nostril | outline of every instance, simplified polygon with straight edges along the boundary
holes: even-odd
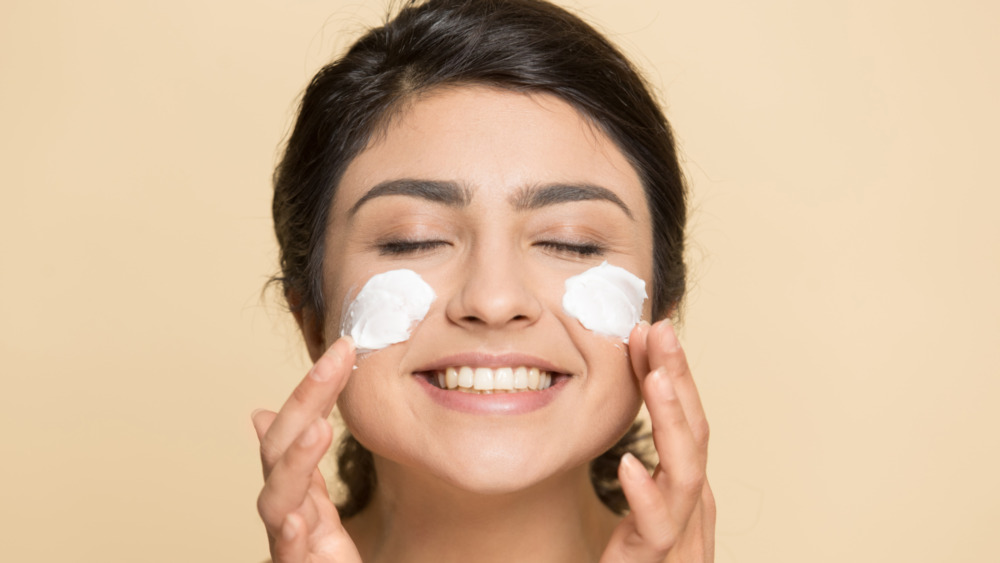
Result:
[[[471,324],[489,324],[486,320],[476,315],[467,315],[460,318],[463,322]],[[531,318],[527,315],[519,314],[510,318],[508,322],[522,322],[527,321]]]
[[[496,287],[481,281],[469,282],[449,300],[446,313],[452,321],[470,328],[477,327],[501,327],[511,323],[519,327],[530,325],[539,315],[541,307],[535,295],[525,289],[515,291],[507,287]]]

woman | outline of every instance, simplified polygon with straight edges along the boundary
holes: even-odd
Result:
[[[683,238],[685,193],[668,124],[635,71],[614,46],[573,15],[539,0],[434,0],[409,4],[392,21],[362,37],[344,57],[321,70],[307,89],[293,133],[275,176],[274,214],[286,295],[315,364],[279,412],[254,412],[266,480],[258,502],[275,561],[712,561],[715,508],[705,477],[708,427],[683,352],[666,317],[676,312],[684,290]],[[377,318],[360,329],[366,308],[411,298],[416,287],[427,296],[405,333],[373,345],[370,330],[389,326]],[[333,440],[327,417],[337,404],[349,432],[340,445],[338,465],[348,496],[338,508],[332,504],[317,465]],[[648,406],[659,463],[651,476],[642,462],[635,418],[642,400]],[[625,286],[649,292],[623,331],[603,326],[627,306],[614,303]],[[610,289],[567,289],[602,272],[611,272]],[[406,282],[371,293],[375,280],[406,274]],[[588,308],[611,294],[612,306],[596,314]]]

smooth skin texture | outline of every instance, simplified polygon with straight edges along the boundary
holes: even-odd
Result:
[[[329,305],[323,320],[298,317],[315,365],[279,412],[257,411],[253,418],[261,443],[265,482],[258,504],[276,562],[325,561],[431,561],[711,561],[715,507],[705,479],[708,431],[697,392],[669,323],[637,326],[628,345],[587,331],[561,310],[562,281],[605,260],[651,280],[651,224],[638,177],[618,148],[569,105],[552,96],[520,94],[477,86],[436,91],[414,100],[346,170],[332,208],[323,282]],[[460,412],[435,402],[418,374],[437,365],[471,363],[470,357],[494,358],[517,353],[518,362],[540,362],[567,376],[546,406],[514,414]],[[356,358],[349,340],[336,339],[342,303],[373,274],[402,267],[413,269],[432,285],[439,296],[409,341]],[[379,483],[370,506],[348,521],[340,522],[316,465],[333,440],[326,419],[335,403],[355,436],[373,452]],[[589,483],[589,462],[617,440],[634,418],[641,399],[648,405],[661,464],[651,476],[627,455],[618,471],[633,512],[621,519],[601,504]],[[436,197],[393,188],[414,179],[435,183]],[[572,197],[536,198],[552,185],[569,186]]]
[[[537,500],[552,488],[538,486],[558,474],[561,487],[589,489],[588,463],[625,433],[641,403],[622,341],[593,334],[562,310],[565,280],[605,261],[652,280],[652,225],[639,178],[622,153],[573,108],[554,96],[528,95],[481,87],[443,88],[415,99],[390,125],[389,130],[348,165],[332,207],[327,250],[324,263],[328,312],[313,355],[321,352],[340,328],[340,305],[375,274],[399,268],[413,269],[435,290],[437,298],[408,341],[359,358],[357,370],[338,401],[340,413],[353,434],[374,453],[381,494],[394,508],[386,516],[411,522],[392,526],[412,531],[439,499],[450,498],[453,505],[486,507],[483,496],[508,499],[493,510],[508,514],[515,492]],[[458,365],[478,361],[458,358],[471,353],[494,357],[514,354],[525,358],[512,364],[544,363],[573,376],[547,408],[515,415],[471,415],[442,407],[431,399],[413,374],[444,363]],[[598,498],[566,492],[523,516],[531,517],[550,508],[552,520],[565,521],[554,509],[599,518]],[[443,510],[433,515],[437,522],[455,519],[455,527],[482,516]],[[599,188],[622,204],[588,194],[586,188]],[[413,194],[412,181],[421,182],[419,194],[433,190],[433,198]],[[501,541],[499,531],[476,542]],[[604,528],[604,523],[582,522],[582,526]]]
[[[715,502],[705,476],[708,436],[708,425],[684,353],[668,320],[649,326],[643,322],[630,336],[630,353],[637,377],[650,413],[655,443],[660,460],[651,477],[636,459],[624,456],[618,474],[633,511],[620,521],[600,559],[601,563],[626,562],[709,562],[714,560]],[[251,417],[261,443],[261,455],[266,483],[258,499],[258,508],[267,530],[274,563],[361,562],[358,550],[339,519],[317,464],[329,447],[332,433],[326,419],[351,372],[354,356],[352,343],[346,338],[337,341],[312,369],[278,413],[259,409]]]

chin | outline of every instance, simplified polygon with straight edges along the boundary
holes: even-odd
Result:
[[[567,463],[560,463],[554,460],[528,456],[522,451],[511,451],[505,447],[484,451],[468,452],[464,459],[441,464],[423,467],[432,478],[464,492],[482,495],[506,495],[528,490],[550,479],[561,476],[566,472],[589,465],[590,458],[583,456],[573,462]]]
[[[358,439],[378,457],[377,471],[387,470],[411,482],[415,481],[434,488],[442,486],[467,493],[489,496],[515,494],[555,480],[571,483],[580,483],[577,479],[564,480],[568,474],[576,474],[589,481],[589,463],[617,442],[631,424],[634,416],[615,425],[602,428],[589,428],[587,433],[573,436],[574,432],[532,432],[501,427],[487,427],[469,428],[467,432],[443,432],[436,435],[433,443],[417,440],[404,444],[382,435],[383,441],[377,439],[369,444],[363,435]]]

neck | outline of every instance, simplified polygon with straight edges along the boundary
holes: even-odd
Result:
[[[376,457],[377,487],[370,504],[360,513],[344,523],[366,562],[392,561],[402,563],[466,561],[488,562],[577,562],[598,560],[619,518],[602,504],[591,486],[587,465],[551,477],[526,489],[503,494],[482,494],[460,489],[429,475],[416,475],[392,462]]]

